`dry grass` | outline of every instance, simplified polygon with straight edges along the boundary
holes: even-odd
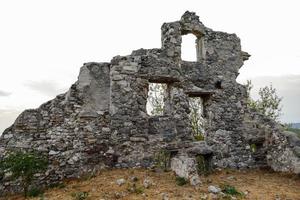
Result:
[[[195,187],[189,185],[181,186],[177,186],[175,182],[175,177],[172,172],[162,172],[160,173],[142,169],[126,169],[121,170],[116,170],[104,171],[95,177],[88,180],[74,181],[65,182],[66,187],[61,189],[50,189],[45,192],[44,197],[48,200],[73,200],[72,193],[81,192],[89,192],[88,200],[98,200],[103,199],[107,200],[116,199],[116,193],[125,194],[125,197],[118,198],[125,200],[134,200],[149,199],[158,200],[162,199],[162,193],[167,193],[170,200],[176,199],[177,200],[191,199],[199,200],[202,194],[208,193],[206,188],[210,185],[221,185],[226,183],[232,185],[239,191],[248,194],[243,197],[238,197],[238,199],[261,200],[273,200],[277,197],[283,200],[300,200],[300,178],[292,175],[276,173],[262,170],[240,171],[226,170],[218,171],[208,176],[202,178],[203,183],[201,186]],[[147,189],[143,189],[144,194],[130,193],[128,190],[129,178],[133,176],[138,177],[137,186],[142,187],[143,180],[148,177],[156,184]],[[116,180],[121,178],[127,179],[127,183],[121,186],[116,185]],[[5,198],[8,200],[19,200],[24,199],[20,196]],[[32,198],[36,200],[40,198]]]

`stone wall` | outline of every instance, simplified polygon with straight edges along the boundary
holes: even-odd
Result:
[[[16,120],[12,126],[5,130],[0,139],[0,159],[9,151],[19,149],[26,151],[34,150],[43,153],[49,160],[50,166],[45,174],[40,174],[37,180],[39,184],[47,184],[59,181],[65,178],[79,177],[83,174],[106,167],[152,167],[155,161],[154,157],[157,152],[164,150],[171,152],[174,165],[182,169],[190,169],[183,166],[186,160],[193,160],[196,155],[204,155],[210,158],[214,167],[247,168],[269,166],[278,171],[288,171],[299,173],[299,142],[292,134],[284,133],[278,124],[247,108],[246,87],[235,82],[240,68],[250,55],[242,51],[239,38],[235,35],[222,32],[217,32],[205,27],[194,13],[186,12],[179,21],[162,24],[162,49],[141,49],[133,51],[131,55],[114,57],[110,63],[87,63],[81,68],[77,83],[73,84],[67,93],[60,95],[36,109],[24,111]],[[188,117],[190,110],[188,100],[193,97],[201,97],[204,102],[204,116],[206,120],[205,130],[205,141],[201,143],[195,141],[192,135]],[[146,107],[149,83],[163,83],[167,85],[164,115],[160,116],[149,116],[146,112]],[[181,61],[181,37],[186,34],[194,34],[196,38],[197,62]],[[9,177],[6,173],[0,180],[0,193],[20,190],[17,182],[10,182]],[[250,148],[254,143],[257,148],[255,152]],[[193,180],[197,180],[193,171]],[[180,174],[181,170],[173,169]]]

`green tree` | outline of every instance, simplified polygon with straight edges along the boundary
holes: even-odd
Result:
[[[37,173],[45,171],[47,167],[47,160],[43,157],[39,155],[36,153],[29,153],[18,151],[16,152],[12,152],[7,155],[0,163],[0,168],[3,172],[7,173],[11,173],[12,178],[15,180],[20,178],[24,192],[24,196],[27,197],[29,187],[34,179],[34,175]]]
[[[272,84],[269,85],[259,89],[259,99],[255,101],[250,97],[250,93],[253,86],[250,80],[248,80],[246,84],[248,100],[248,105],[249,107],[254,109],[266,116],[276,121],[278,121],[281,114],[282,107],[281,105],[282,97],[277,96],[277,91],[272,85]]]

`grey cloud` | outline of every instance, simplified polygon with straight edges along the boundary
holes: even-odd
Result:
[[[43,80],[45,81],[29,81],[24,84],[26,86],[31,89],[36,91],[44,95],[51,96],[55,96],[61,93],[66,90],[65,88],[61,88],[56,82],[48,80]]]
[[[2,96],[3,97],[11,95],[11,93],[3,91],[0,90],[0,98]]]
[[[252,95],[254,99],[258,98],[258,89],[267,85],[270,85],[270,82],[277,90],[277,92],[279,96],[283,97],[282,103],[283,107],[282,112],[283,110],[283,116],[282,114],[281,120],[284,122],[300,122],[300,108],[299,104],[300,100],[300,75],[287,75],[283,76],[274,77],[270,76],[258,77],[252,79],[252,82],[254,86],[253,90],[251,94]]]

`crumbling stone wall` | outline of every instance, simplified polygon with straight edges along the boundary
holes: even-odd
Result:
[[[22,149],[28,151],[35,150],[41,152],[49,158],[50,164],[46,173],[39,175],[38,184],[49,184],[65,178],[78,177],[85,173],[105,167],[153,167],[155,154],[162,149],[170,152],[175,166],[180,166],[175,171],[190,177],[187,173],[179,170],[194,168],[181,166],[185,163],[194,163],[194,157],[200,154],[212,160],[213,167],[247,168],[270,165],[274,170],[299,172],[299,142],[294,137],[285,135],[277,124],[247,108],[247,99],[245,86],[238,84],[236,80],[243,62],[249,58],[249,54],[242,51],[239,38],[234,34],[213,31],[202,24],[194,13],[186,12],[179,21],[162,24],[162,47],[158,49],[141,49],[133,51],[131,55],[114,57],[110,63],[87,63],[81,68],[77,83],[73,84],[67,93],[60,95],[36,109],[24,111],[16,120],[12,126],[5,130],[0,139],[0,157],[4,156],[9,150]],[[188,116],[190,112],[189,101],[190,97],[201,97],[204,102],[204,114],[206,121],[205,142],[196,142],[192,135]],[[167,87],[164,115],[160,116],[149,116],[146,112],[146,106],[149,83],[166,83]],[[197,62],[189,62],[181,60],[181,37],[186,34],[195,34],[196,40]],[[18,182],[10,182],[8,176],[4,175],[1,179],[0,193],[19,190]],[[193,171],[191,183],[199,183]],[[251,143],[258,146],[256,153],[250,147]]]

